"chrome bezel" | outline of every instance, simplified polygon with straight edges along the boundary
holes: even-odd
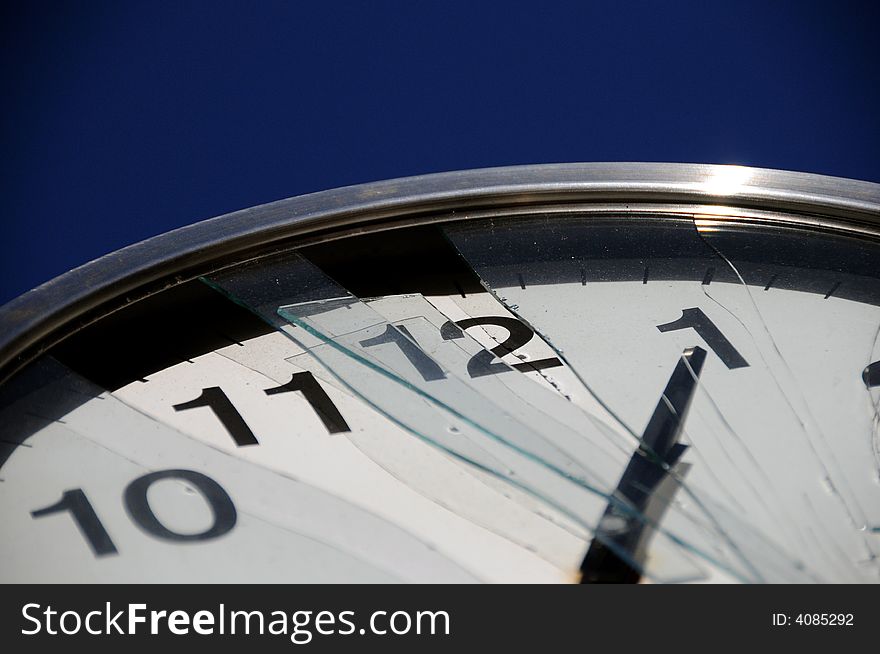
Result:
[[[689,216],[717,220],[791,226],[874,239],[880,237],[880,184],[804,173],[732,166],[656,163],[591,163],[523,166],[452,172],[398,179],[341,188],[295,197],[231,213],[178,229],[121,249],[70,271],[12,300],[0,309],[0,380],[5,378],[69,334],[130,303],[225,266],[290,247],[342,238],[347,236],[428,223],[541,212]]]

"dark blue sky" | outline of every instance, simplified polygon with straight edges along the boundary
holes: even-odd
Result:
[[[630,2],[528,3],[372,1],[366,2],[176,2],[7,2],[0,17],[2,96],[0,230],[0,302],[104,253],[181,225],[280,198],[348,184],[444,170],[527,163],[585,161],[667,161],[733,163],[800,170],[880,181],[880,11],[877,2]]]

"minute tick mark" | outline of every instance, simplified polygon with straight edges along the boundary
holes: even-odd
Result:
[[[825,293],[824,299],[828,299],[838,288],[841,284],[840,280],[832,286],[826,294]]]
[[[714,267],[709,267],[706,272],[702,281],[701,285],[707,286],[710,285],[714,275],[715,269]]]

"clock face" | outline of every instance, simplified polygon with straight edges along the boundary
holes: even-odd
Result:
[[[2,581],[513,582],[877,582],[880,572],[880,245],[870,230],[831,229],[792,213],[765,220],[737,207],[564,207],[537,204],[475,216],[444,213],[380,228],[363,228],[331,239],[293,242],[256,255],[218,258],[193,277],[96,316],[33,357],[0,387],[0,560]]]

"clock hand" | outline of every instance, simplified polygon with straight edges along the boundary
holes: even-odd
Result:
[[[674,482],[668,473],[678,462],[687,447],[678,440],[707,352],[699,346],[685,349],[673,371],[643,435],[642,444],[633,455],[622,476],[612,499],[606,507],[588,551],[581,565],[582,583],[635,583],[639,581],[647,547],[652,531],[644,519],[645,515],[656,525],[669,502],[671,494],[661,491],[668,483]]]
[[[871,388],[880,386],[880,361],[875,361],[867,366],[863,371],[862,378],[867,388]]]

